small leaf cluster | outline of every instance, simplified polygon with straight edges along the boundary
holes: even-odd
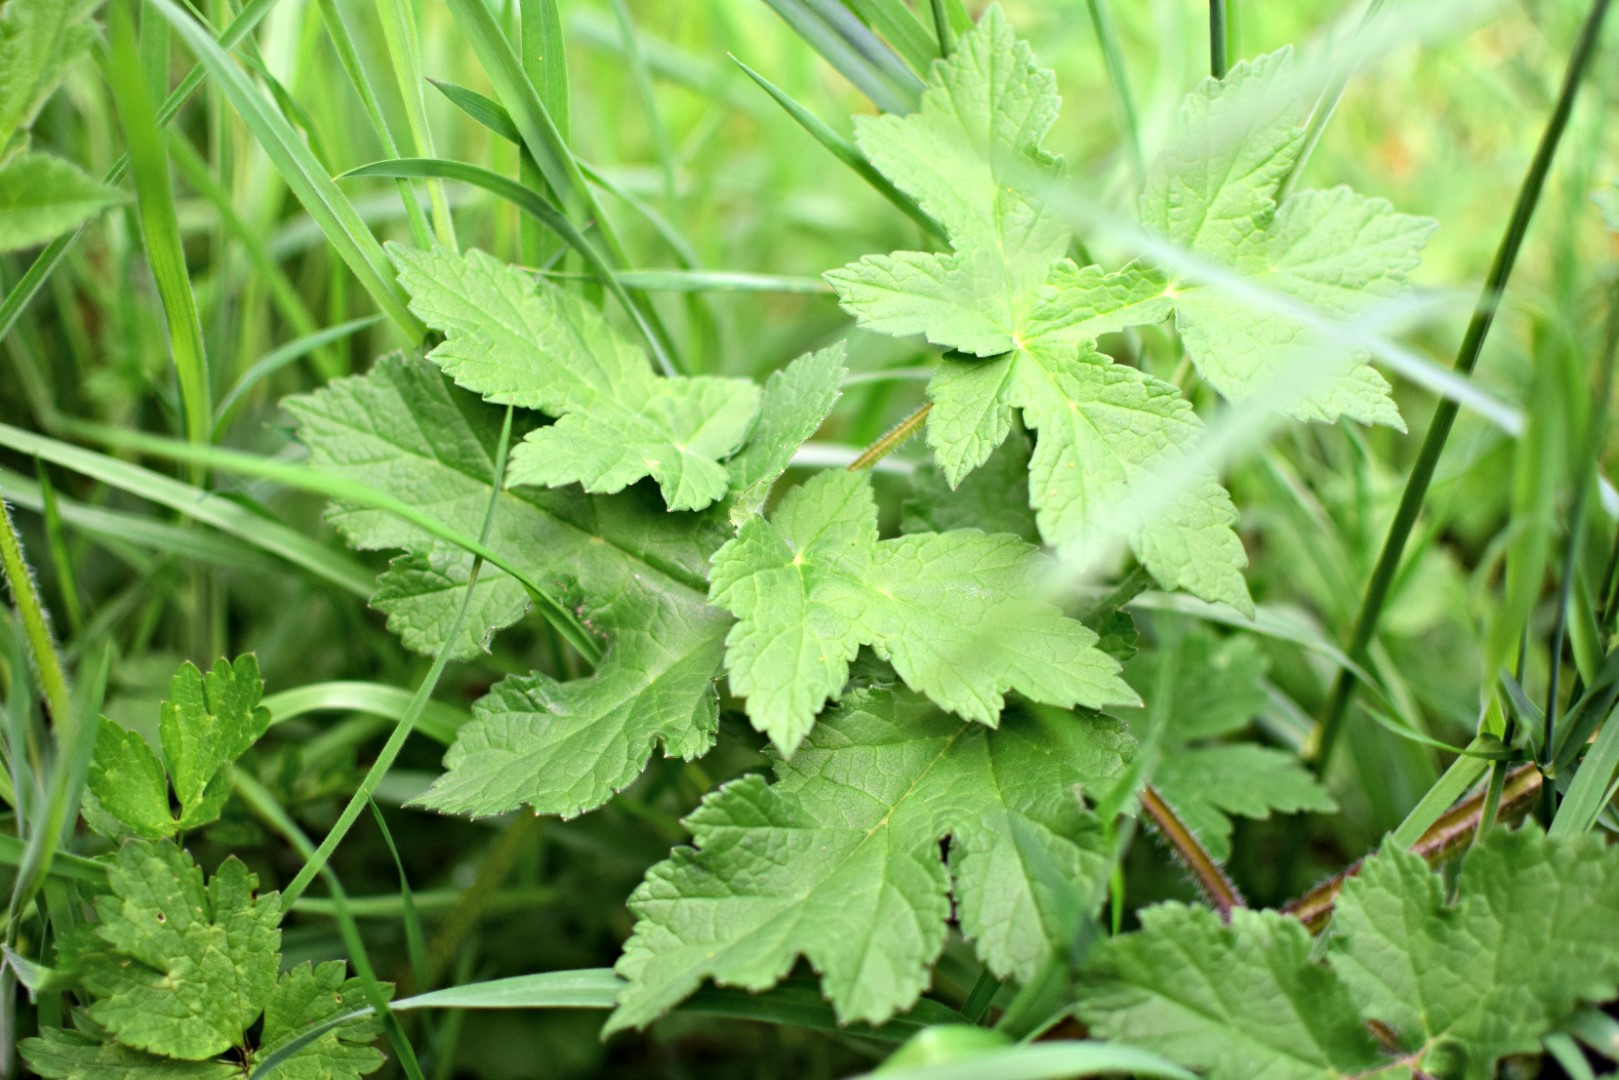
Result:
[[[36,1075],[67,1080],[112,1080],[116,1077],[236,1078],[254,1063],[365,1006],[360,980],[346,978],[340,960],[280,972],[281,905],[279,893],[257,894],[257,878],[232,856],[207,881],[189,854],[169,841],[136,840],[124,842],[108,869],[108,892],[95,900],[96,921],[59,935],[57,978],[76,987],[88,1004],[74,1015],[75,1031],[48,1029],[20,1046]],[[341,1080],[365,1076],[383,1065],[382,1054],[371,1047],[381,1029],[373,1017],[361,1017],[332,1025],[293,1050],[278,1068],[278,1077]],[[250,1044],[246,1032],[260,1023],[257,1039]]]

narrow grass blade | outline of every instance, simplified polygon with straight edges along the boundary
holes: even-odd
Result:
[[[1469,377],[1481,354],[1566,126],[1580,85],[1594,53],[1611,0],[1594,0],[1570,57],[1557,101],[1521,186],[1507,226],[1459,350],[1453,371]],[[1347,653],[1359,663],[1364,663],[1403,554],[1459,410],[1457,402],[1445,398],[1438,403],[1357,614]],[[1358,684],[1357,676],[1346,668],[1338,677],[1320,731],[1320,738],[1310,763],[1318,774],[1325,773]]]
[[[664,374],[672,376],[678,373],[663,346],[662,337],[652,324],[647,310],[630,295],[616,273],[569,219],[536,192],[507,177],[476,165],[435,159],[399,159],[374,163],[346,173],[346,177],[383,176],[435,177],[469,183],[508,201],[552,230],[578,252],[597,277],[624,307],[648,344]]]
[[[933,59],[938,55],[938,44],[911,10],[900,0],[846,0],[847,6],[884,38],[918,75],[924,75]]]
[[[35,456],[147,500],[163,505],[240,538],[252,546],[303,568],[362,598],[368,598],[375,589],[375,574],[354,559],[273,520],[269,520],[235,502],[130,463],[0,423],[0,446]]]
[[[1108,0],[1087,0],[1088,12],[1108,74],[1109,81],[1119,114],[1134,185],[1138,189],[1145,183],[1145,165],[1140,132],[1140,124],[1124,61],[1123,53],[1112,18]]]
[[[1064,1080],[1073,1077],[1126,1075],[1161,1080],[1195,1080],[1194,1074],[1153,1053],[1123,1044],[1085,1041],[1053,1041],[1032,1043],[983,1052],[961,1060],[900,1068],[885,1068],[877,1072],[865,1074],[855,1080],[978,1080],[992,1076],[998,1080]]]
[[[309,684],[265,696],[261,703],[270,712],[272,725],[311,713],[329,711],[358,712],[398,722],[402,719],[414,695],[401,688],[359,681],[337,681]],[[423,734],[447,746],[453,739],[455,732],[472,717],[467,713],[442,702],[429,702],[417,718],[416,725]]]
[[[565,143],[569,140],[571,119],[565,42],[557,0],[518,0],[520,58],[524,71]],[[519,224],[519,256],[527,265],[540,265],[557,251],[555,238],[536,221],[523,215]],[[554,202],[558,198],[545,183],[544,177],[530,156],[519,155],[519,180],[526,185],[542,189],[541,193]],[[511,141],[521,146],[521,137],[514,134]]]
[[[1472,787],[1489,767],[1490,762],[1483,757],[1470,755],[1457,758],[1390,836],[1390,842],[1406,849],[1417,843],[1435,822]],[[1484,737],[1474,739],[1468,749],[1487,750],[1499,745],[1496,740]]]
[[[371,316],[345,322],[313,332],[280,346],[253,364],[238,380],[217,406],[215,424],[215,439],[227,429],[236,409],[257,385],[281,369],[333,343],[344,339],[381,321],[383,316]]]
[[[1600,815],[1610,802],[1615,771],[1619,768],[1619,716],[1610,711],[1601,730],[1581,760],[1548,830],[1551,836],[1564,836],[1584,832],[1595,826]]]
[[[427,114],[417,28],[414,10],[409,0],[380,0],[377,6],[384,37],[391,59],[413,145],[407,147],[407,156],[437,157],[437,152]],[[440,245],[453,249],[459,245],[442,184],[429,182],[428,191],[433,213],[434,235]]]
[[[42,513],[48,551],[69,630],[76,633],[83,624],[83,615],[79,595],[76,560],[67,545],[62,514],[62,505],[44,463],[36,460],[38,510]],[[14,502],[19,501],[15,488],[5,481],[7,470],[0,470],[0,491]]]
[[[732,60],[740,68],[793,118],[810,136],[863,179],[875,190],[924,229],[930,235],[942,241],[946,238],[944,231],[918,204],[875,169],[853,143],[843,138],[807,109],[745,63],[733,56]]]
[[[764,0],[768,5],[808,44],[884,112],[904,115],[913,110],[920,100],[921,82],[888,46],[867,27],[834,0]]]
[[[425,337],[425,328],[407,309],[406,300],[381,247],[348,200],[314,156],[305,142],[209,34],[170,0],[149,0],[153,10],[166,18],[218,84],[290,188],[373,299],[412,344]]]
[[[648,126],[663,186],[663,193],[666,206],[675,207],[678,198],[674,150],[655,95],[648,65],[640,44],[641,38],[625,0],[611,0],[614,14],[619,23],[625,56],[628,60],[633,84]]]
[[[170,353],[178,379],[186,437],[194,443],[208,443],[213,431],[210,377],[200,321],[190,281],[176,212],[165,144],[147,94],[130,7],[114,3],[109,10],[110,63],[106,67],[128,148],[145,251],[164,312]]]
[[[36,257],[22,277],[0,303],[0,339],[7,335],[23,309],[49,278],[85,229],[81,228],[56,238]],[[275,4],[278,0],[250,0],[216,38],[219,48],[228,52],[242,41]],[[167,124],[201,84],[206,74],[202,64],[196,64],[164,101],[156,114],[159,127]],[[127,156],[119,159],[105,175],[103,183],[116,186],[126,173],[129,163]]]

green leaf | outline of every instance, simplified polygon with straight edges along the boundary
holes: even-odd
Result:
[[[264,734],[270,723],[270,712],[259,704],[263,688],[256,657],[247,653],[232,663],[218,658],[207,677],[187,661],[171,681],[170,696],[161,707],[159,729],[165,761],[182,812],[177,826],[190,829],[215,819],[229,791],[229,777],[223,767],[236,760]]]
[[[122,193],[99,182],[68,161],[44,153],[24,153],[0,165],[0,252],[17,250],[43,243],[75,228],[84,221],[107,207],[123,200]]]
[[[175,828],[170,806],[168,780],[161,762],[142,736],[104,717],[98,726],[93,760],[88,775],[89,788],[100,808],[111,815],[134,835],[150,839],[159,839],[173,835]]]
[[[711,793],[687,820],[696,847],[681,848],[651,871],[629,902],[639,921],[616,970],[628,981],[606,1030],[645,1026],[693,992],[704,979],[756,991],[773,986],[802,955],[815,967],[841,1021],[880,1023],[917,1001],[946,937],[952,897],[961,929],[996,976],[1027,978],[1067,946],[1102,897],[1108,865],[1096,819],[1079,807],[1073,788],[1104,785],[1119,772],[1129,741],[1104,718],[1055,712],[1008,716],[998,731],[947,717],[908,691],[858,691],[816,727],[794,758],[776,764],[777,783],[750,775]],[[939,841],[950,838],[948,864],[939,856]]]
[[[96,38],[96,28],[88,19],[100,0],[10,0],[0,7],[0,160],[16,133],[27,129],[69,65]]]
[[[1097,267],[1078,268],[1063,256],[1072,238],[1069,226],[1028,189],[1031,180],[1057,179],[1060,164],[1038,146],[1056,116],[1058,101],[1052,74],[1036,67],[1026,46],[1015,40],[998,8],[992,8],[947,60],[934,65],[917,114],[857,122],[857,141],[873,163],[947,229],[952,253],[899,252],[865,259],[825,275],[861,326],[893,335],[920,334],[951,350],[929,386],[928,441],[952,487],[985,461],[1011,430],[1014,407],[1039,434],[1028,483],[1041,537],[1082,566],[1118,538],[1126,541],[1161,584],[1252,610],[1240,571],[1247,561],[1234,530],[1235,510],[1213,472],[1186,454],[1203,427],[1174,387],[1115,364],[1094,348],[1097,334],[1167,316],[1163,276],[1138,264],[1112,275]],[[1155,486],[1184,472],[1190,477],[1180,494],[1158,500]]]
[[[1212,910],[1169,903],[1142,911],[1140,931],[1109,939],[1091,959],[1078,982],[1079,1014],[1094,1036],[1133,1044],[1203,1073],[1211,1080],[1300,1080],[1351,1076],[1389,1064],[1361,1021],[1347,990],[1330,969],[1311,961],[1312,937],[1299,921],[1277,913],[1234,910],[1229,926]]]
[[[96,899],[97,924],[60,939],[64,963],[96,997],[87,1015],[124,1045],[153,1054],[196,1061],[217,1055],[240,1043],[243,1030],[257,1018],[275,983],[278,964],[280,906],[278,893],[255,896],[257,880],[238,859],[228,858],[204,888],[203,875],[189,855],[169,843],[135,840],[124,843],[109,874],[110,895]]]
[[[736,493],[730,514],[732,522],[739,525],[762,509],[773,483],[785,472],[795,451],[820,427],[841,394],[841,383],[846,374],[844,345],[840,343],[829,348],[801,356],[770,376],[763,390],[758,422],[745,448],[728,462],[731,487]]]
[[[448,338],[428,355],[459,384],[492,402],[539,410],[559,418],[555,424],[534,430],[513,453],[508,483],[559,486],[577,482],[590,492],[613,493],[648,475],[656,479],[671,510],[701,509],[726,494],[729,479],[721,460],[738,450],[759,409],[759,389],[749,381],[714,377],[658,378],[640,349],[611,328],[599,312],[580,297],[533,279],[483,252],[421,251],[393,244],[389,248],[414,313]]]
[[[1417,855],[1390,847],[1368,861],[1360,873],[1345,884],[1334,921],[1333,964],[1368,1019],[1388,1025],[1404,1050],[1422,1053],[1424,1068],[1439,1075],[1492,1076],[1494,1063],[1505,1055],[1536,1052],[1544,1036],[1563,1027],[1581,1004],[1610,1001],[1619,990],[1619,932],[1612,915],[1619,907],[1619,854],[1592,833],[1552,840],[1531,825],[1514,831],[1494,830],[1468,854],[1456,884],[1457,902],[1447,903],[1444,884]]]
[[[106,720],[98,728],[95,757],[87,780],[101,809],[115,816],[132,834],[157,840],[216,821],[231,791],[230,765],[258,740],[270,725],[270,712],[259,704],[263,686],[255,656],[247,653],[231,663],[219,658],[207,677],[187,661],[171,680],[170,694],[160,707],[159,734],[164,753],[161,763],[141,736]],[[169,793],[171,782],[180,811],[176,818],[171,811]]]
[[[1267,703],[1263,682],[1268,664],[1255,639],[1245,636],[1217,637],[1201,625],[1189,627],[1177,620],[1161,621],[1159,647],[1142,653],[1125,667],[1125,677],[1163,719],[1164,729],[1156,743],[1158,760],[1150,767],[1151,780],[1157,791],[1218,861],[1230,858],[1232,823],[1228,814],[1263,820],[1273,812],[1334,811],[1337,804],[1294,754],[1249,743],[1207,742],[1232,735],[1246,727]]]
[[[282,974],[265,1005],[263,1031],[254,1060],[265,1058],[303,1033],[367,1005],[361,979],[345,979],[345,964],[339,960],[316,965],[302,964]],[[385,1057],[371,1045],[382,1032],[381,1020],[373,1015],[331,1028],[303,1046],[276,1067],[275,1080],[352,1080],[382,1067]]]
[[[1041,560],[1037,550],[1015,536],[963,530],[878,540],[877,508],[868,473],[824,472],[786,495],[771,520],[749,520],[714,557],[710,598],[741,620],[727,637],[725,662],[733,691],[746,697],[750,719],[785,755],[793,754],[826,699],[840,694],[859,646],[868,643],[911,686],[948,711],[994,727],[1009,689],[1049,705],[1098,707],[1138,700],[1118,676],[1118,663],[1095,648],[1097,635],[1038,597]]]
[[[225,1061],[178,1061],[141,1052],[114,1042],[98,1041],[74,1032],[48,1028],[43,1030],[40,1037],[23,1040],[19,1048],[25,1060],[36,1075],[53,1080],[232,1080],[241,1076],[239,1067]]]
[[[461,728],[447,760],[450,771],[424,798],[425,804],[456,812],[494,814],[527,803],[543,813],[575,814],[599,805],[637,776],[658,740],[669,753],[693,758],[710,747],[718,718],[714,686],[729,618],[706,605],[706,562],[727,531],[722,511],[673,517],[646,491],[594,498],[573,489],[518,488],[498,494],[488,545],[528,573],[577,591],[592,629],[605,636],[606,656],[589,678],[559,684],[537,674],[510,679],[475,709],[475,719]],[[337,381],[322,392],[286,401],[315,463],[415,504],[446,521],[481,520],[491,492],[502,413],[457,390],[429,364],[392,356],[379,361],[366,376]],[[356,548],[406,548],[383,577],[374,603],[389,615],[389,625],[411,648],[431,652],[442,643],[468,581],[471,557],[382,512],[335,503],[328,516]],[[495,631],[524,616],[530,597],[512,577],[486,564],[478,580],[464,638],[454,648],[456,658],[474,657]]]
[[[1277,205],[1280,186],[1295,164],[1305,139],[1299,120],[1309,100],[1295,83],[1291,50],[1285,49],[1235,65],[1223,80],[1206,79],[1183,104],[1174,140],[1150,171],[1142,201],[1143,223],[1187,250],[1332,318],[1351,319],[1403,291],[1436,222],[1396,213],[1385,200],[1365,198],[1345,188],[1299,192]],[[1289,316],[1216,287],[1169,280],[1164,295],[1173,297],[1178,329],[1200,374],[1229,400],[1265,396],[1277,410],[1298,419],[1331,422],[1343,417],[1405,429],[1384,378],[1366,365],[1367,354],[1333,346]],[[1288,369],[1299,364],[1334,367],[1336,372],[1305,393],[1281,396],[1269,384]]]
[[[1228,927],[1212,911],[1168,904],[1143,912],[1141,930],[1111,939],[1094,954],[1079,982],[1079,1014],[1096,1035],[1128,1041],[1219,1079],[1348,1077],[1374,1070],[1420,1069],[1424,1075],[1488,1079],[1502,1056],[1538,1052],[1543,1038],[1566,1027],[1583,1003],[1610,1001],[1619,990],[1619,930],[1611,916],[1619,899],[1619,853],[1592,834],[1551,840],[1532,824],[1515,831],[1495,829],[1473,846],[1457,879],[1457,901],[1447,902],[1444,882],[1419,856],[1390,845],[1366,862],[1342,889],[1323,962],[1311,959],[1312,940],[1300,922],[1279,914],[1236,910]],[[1386,1055],[1373,1043],[1366,1022],[1379,1024],[1393,1046]]]
[[[914,252],[874,255],[825,275],[865,328],[896,335],[922,334],[936,344],[982,357],[1014,349],[1018,329],[1035,303],[1053,261],[1065,252],[1071,232],[1018,182],[1031,172],[1056,178],[1059,163],[1037,145],[1054,122],[1059,104],[1052,72],[1036,67],[1027,45],[1016,40],[999,7],[991,7],[975,31],[963,36],[949,59],[933,65],[918,111],[908,116],[857,117],[856,142],[870,161],[946,229],[953,251],[948,255]]]
[[[1024,490],[1031,452],[1026,438],[1015,436],[1006,440],[983,464],[952,489],[941,470],[931,465],[920,467],[913,476],[911,492],[903,507],[902,529],[903,533],[938,532],[967,528],[1013,534],[1030,543],[1039,543],[1039,531]]]

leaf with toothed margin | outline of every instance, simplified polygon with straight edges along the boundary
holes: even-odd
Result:
[[[462,728],[447,758],[450,772],[422,799],[425,805],[491,814],[526,804],[548,813],[577,813],[599,805],[634,779],[658,743],[669,753],[694,758],[711,746],[718,715],[714,687],[729,619],[705,603],[707,560],[727,533],[723,511],[671,516],[644,490],[609,497],[531,488],[492,490],[502,412],[451,385],[431,364],[389,356],[367,373],[285,402],[316,465],[387,492],[449,523],[481,522],[494,495],[489,545],[559,597],[574,598],[604,640],[605,656],[592,676],[560,685],[531,677],[521,705],[512,679],[476,720]],[[472,558],[383,512],[338,503],[328,516],[356,548],[405,548],[381,580],[376,602],[408,645],[425,652],[438,649],[465,594]],[[494,566],[482,568],[467,625],[451,655],[467,658],[527,611],[530,598],[517,582]],[[586,744],[603,755],[599,767],[582,771],[577,755]]]
[[[1149,172],[1142,204],[1143,224],[1187,251],[1331,319],[1350,320],[1407,291],[1407,277],[1436,226],[1433,220],[1396,213],[1388,202],[1359,195],[1347,188],[1298,192],[1278,202],[1281,186],[1296,164],[1305,140],[1299,120],[1314,98],[1297,80],[1290,48],[1235,64],[1222,80],[1206,79],[1185,99],[1172,142]],[[1216,285],[1171,280],[1162,294],[1173,299],[1177,327],[1200,374],[1225,397],[1236,402],[1259,396],[1274,410],[1301,420],[1331,422],[1343,417],[1405,429],[1385,379],[1367,365],[1367,353],[1335,344],[1276,306],[1236,296]],[[1278,380],[1302,365],[1321,371],[1314,384],[1297,389],[1278,388]]]
[[[1101,717],[1040,709],[1009,714],[999,730],[960,721],[903,690],[858,690],[819,724],[793,758],[775,763],[776,783],[751,775],[713,791],[687,820],[694,843],[651,869],[629,903],[638,921],[616,970],[628,983],[605,1030],[645,1027],[709,980],[757,991],[778,983],[801,955],[814,966],[841,1022],[881,1023],[915,1003],[944,944],[952,911],[981,959],[997,977],[1029,980],[1049,958],[1063,953],[1102,900],[1109,864],[1098,821],[1081,806],[1074,789],[1105,789],[1121,771],[1131,745],[1119,726]],[[948,860],[940,857],[940,841],[949,837]]]
[[[732,522],[738,525],[761,510],[775,481],[785,472],[798,448],[816,432],[841,394],[841,383],[847,372],[844,362],[847,348],[841,342],[829,348],[801,356],[770,376],[764,387],[758,423],[745,448],[728,462],[732,488],[736,493],[730,512]]]
[[[1096,634],[1039,597],[1042,559],[1035,548],[1014,536],[965,529],[880,540],[870,474],[831,470],[788,492],[770,520],[752,519],[713,557],[711,599],[740,619],[727,638],[725,662],[733,691],[746,697],[749,718],[785,754],[792,755],[827,698],[838,696],[849,676],[849,665],[863,643],[891,663],[905,683],[950,712],[994,727],[1009,689],[1050,705],[1135,704],[1135,694],[1119,679],[1117,663],[1095,648]]]
[[[1087,565],[1112,538],[1124,539],[1162,585],[1251,610],[1240,571],[1246,560],[1234,531],[1235,511],[1215,475],[1185,452],[1202,427],[1175,389],[1126,367],[1103,373],[1107,359],[1094,348],[1097,335],[1169,316],[1163,274],[1138,262],[1113,273],[1064,258],[1072,232],[1028,186],[1040,176],[1056,177],[1059,164],[1039,147],[1059,108],[1053,79],[1015,38],[995,7],[947,60],[934,66],[918,113],[860,124],[861,146],[886,176],[917,199],[947,231],[953,250],[947,256],[906,252],[866,259],[827,275],[846,309],[866,328],[892,334],[920,333],[950,350],[929,385],[928,441],[947,480],[954,487],[988,458],[1010,433],[1015,408],[1040,432],[1027,488],[1042,537],[1074,562]],[[1142,493],[1167,480],[1180,483],[1177,493],[1154,502]]]
[[[739,449],[757,414],[761,392],[751,381],[716,377],[658,377],[643,352],[617,332],[591,304],[480,251],[421,250],[395,244],[388,248],[416,316],[448,337],[428,355],[460,385],[496,403],[537,410],[558,418],[555,424],[534,430],[513,452],[507,484],[557,487],[579,482],[589,492],[614,494],[647,475],[657,481],[670,510],[700,510],[726,495],[730,480],[721,461]]]

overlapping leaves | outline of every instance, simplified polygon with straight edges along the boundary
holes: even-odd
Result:
[[[726,665],[733,691],[746,696],[749,716],[786,756],[794,753],[826,699],[840,693],[860,645],[869,644],[913,688],[947,711],[992,726],[997,725],[1008,689],[1050,705],[1098,707],[1136,702],[1113,659],[1095,648],[1096,634],[1039,598],[1041,563],[1036,549],[1014,536],[963,529],[878,540],[877,506],[867,474],[827,471],[788,493],[770,521],[752,519],[714,556],[710,598],[741,620],[727,637]]]
[[[1311,938],[1301,923],[1280,914],[1235,911],[1228,926],[1213,911],[1168,904],[1143,913],[1141,930],[1112,939],[1101,948],[1080,981],[1080,1014],[1095,1032],[1152,1049],[1215,1079],[1349,1077],[1374,1070],[1485,1079],[1504,1055],[1537,1052],[1542,1037],[1563,1027],[1581,1003],[1606,1001],[1619,992],[1619,931],[1611,916],[1619,902],[1619,853],[1593,834],[1550,840],[1534,826],[1491,832],[1467,855],[1450,904],[1442,880],[1414,854],[1390,848],[1374,857],[1344,886],[1322,963],[1311,959]],[[1364,1021],[1375,1021],[1389,1034],[1389,1049],[1375,1041]]]
[[[345,979],[342,962],[297,967],[278,976],[281,910],[279,894],[256,895],[257,879],[235,858],[227,859],[208,883],[189,855],[169,842],[127,841],[109,872],[110,893],[96,900],[96,923],[61,935],[59,962],[90,1000],[78,1031],[47,1030],[22,1044],[22,1052],[37,1075],[83,1080],[129,1076],[207,1078],[240,1075],[240,1066],[361,1005],[360,982]],[[369,1019],[336,1026],[299,1048],[283,1067],[292,1076],[357,1078],[382,1066],[382,1055],[370,1047],[380,1029]],[[250,1045],[246,1032],[263,1016],[256,1046]],[[229,1052],[236,1060],[218,1060]]]
[[[646,1025],[709,980],[758,991],[777,983],[801,955],[815,966],[841,1020],[879,1023],[916,1002],[945,939],[951,907],[985,963],[999,976],[1027,979],[1049,958],[1065,948],[1103,895],[1108,864],[1095,818],[1081,809],[1075,788],[1105,787],[1119,773],[1129,741],[1111,720],[1060,713],[1010,714],[996,730],[947,716],[909,691],[858,690],[817,725],[794,757],[776,764],[776,783],[751,775],[714,791],[687,820],[695,843],[652,869],[630,903],[639,921],[617,969],[628,982],[608,1030]],[[939,842],[949,838],[949,860],[940,859]]]

